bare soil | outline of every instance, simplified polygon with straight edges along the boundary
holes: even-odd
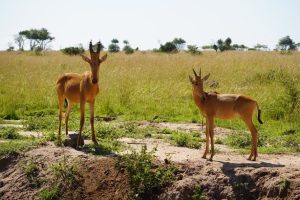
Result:
[[[60,162],[65,158],[69,161],[74,161],[79,164],[77,183],[72,191],[66,192],[64,197],[68,199],[128,199],[130,188],[125,171],[119,171],[115,166],[116,159],[109,157],[104,157],[88,155],[80,151],[67,147],[56,147],[54,144],[50,143],[49,144],[29,151],[22,155],[4,161],[3,159],[0,163],[3,167],[0,171],[0,199],[6,200],[21,199],[39,199],[39,193],[42,189],[50,186],[49,183],[54,180],[48,169],[50,165]],[[42,181],[40,186],[31,187],[32,185],[26,176],[23,167],[33,160],[38,163],[40,169],[37,178]]]
[[[300,199],[300,154],[260,154],[256,162],[246,160],[248,155],[243,155],[236,152],[224,145],[215,145],[218,150],[212,162],[206,160],[201,158],[203,150],[191,149],[183,147],[177,147],[160,139],[143,139],[121,138],[120,141],[132,149],[140,150],[142,146],[146,146],[149,151],[156,149],[155,154],[158,160],[162,162],[175,164],[178,168],[176,175],[175,180],[163,189],[156,199],[192,199],[197,187],[199,187],[198,193],[208,199]],[[95,156],[67,147],[56,147],[54,144],[50,143],[45,146],[30,150],[22,155],[13,156],[0,161],[0,199],[38,199],[38,193],[44,188],[48,186],[52,177],[47,170],[51,164],[56,163],[66,158],[80,163],[78,181],[78,183],[75,188],[65,194],[72,199],[129,199],[130,187],[126,172],[115,167],[116,158],[105,156]],[[142,122],[140,126],[154,126],[160,128],[167,128],[176,130],[191,131],[198,131],[205,128],[198,124],[186,123],[156,123]],[[33,160],[38,161],[40,169],[38,176],[43,181],[39,187],[32,187],[29,182],[23,170],[23,166]],[[217,137],[221,137],[229,132],[229,129],[216,128],[215,130]],[[119,153],[121,154],[128,153],[130,150]]]

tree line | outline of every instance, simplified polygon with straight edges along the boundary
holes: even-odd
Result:
[[[216,43],[211,44],[200,47],[196,45],[187,45],[185,39],[179,38],[175,38],[172,40],[160,45],[158,49],[156,48],[152,50],[155,52],[161,52],[174,53],[184,51],[186,46],[187,46],[187,52],[194,54],[201,54],[201,50],[213,50],[217,52],[221,52],[231,50],[268,50],[268,46],[263,44],[258,44],[253,47],[248,47],[243,44],[233,44],[231,38],[227,37],[226,39],[218,39]],[[51,36],[50,32],[44,28],[39,29],[35,29],[23,30],[18,33],[14,36],[14,41],[17,46],[19,51],[25,51],[25,45],[27,42],[30,51],[42,51],[47,49],[48,44],[52,42],[55,38]],[[295,43],[288,35],[279,39],[278,43],[275,50],[285,51],[284,52],[296,50],[300,47],[300,43]],[[85,50],[81,44],[77,47],[68,47],[60,50],[64,53],[70,55],[75,55],[83,53]],[[113,38],[108,46],[107,50],[112,53],[121,51],[118,38]],[[131,54],[140,49],[137,47],[133,49],[127,39],[122,41],[124,45],[122,49],[126,54]],[[14,50],[14,48],[10,43],[9,46],[8,51]],[[103,50],[105,48],[103,44],[100,45]]]

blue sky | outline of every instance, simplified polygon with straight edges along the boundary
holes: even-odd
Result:
[[[296,0],[200,0],[110,0],[103,1],[99,0],[51,0],[46,1],[40,0],[0,0],[0,51],[8,48],[8,42],[13,42],[13,36],[21,30],[46,27],[55,39],[51,44],[52,49],[57,49],[82,43],[86,47],[91,39],[95,41],[100,40],[107,47],[113,37],[121,41],[128,40],[133,48],[147,49],[158,48],[160,43],[169,41],[176,37],[181,37],[186,40],[187,44],[194,44],[200,46],[216,42],[220,38],[231,37],[233,43],[244,44],[251,47],[258,43],[265,44],[273,49],[280,38],[289,34],[295,42],[300,42],[300,1]]]

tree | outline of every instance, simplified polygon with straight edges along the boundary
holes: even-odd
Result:
[[[126,45],[123,47],[123,52],[124,50],[125,54],[130,54],[134,53],[134,51],[131,46],[130,46],[128,41],[126,40],[125,40],[122,42]]]
[[[184,39],[180,38],[175,38],[172,42],[176,47],[176,48],[178,51],[183,50],[186,43],[186,41]]]
[[[161,43],[159,50],[159,51],[164,52],[176,52],[178,51],[176,45],[172,42],[166,42],[163,46]]]
[[[196,45],[188,45],[187,44],[188,52],[194,55],[199,54],[201,54],[201,52]]]
[[[224,43],[224,47],[225,49],[223,50],[230,50],[231,49],[231,45],[232,41],[231,38],[228,37],[225,41]]]
[[[118,44],[120,42],[115,38],[111,40],[111,44],[108,46],[108,51],[113,53],[121,51],[120,50],[120,48]]]
[[[295,43],[290,37],[291,36],[286,36],[280,39],[279,40],[279,41],[277,45],[277,49],[281,50],[282,51],[286,51],[295,50],[297,49],[297,45]]]
[[[50,34],[47,29],[43,28],[39,30],[38,31],[38,36],[37,38],[38,44],[40,48],[40,49],[45,50],[48,43],[49,44],[52,40],[56,39],[54,37],[50,36]]]
[[[259,44],[260,43],[257,44],[253,47],[257,50],[267,49],[269,47],[267,45]]]
[[[222,52],[226,49],[225,48],[224,43],[222,39],[219,39],[217,42],[218,49]]]
[[[17,46],[18,46],[18,50],[21,51],[25,50],[24,49],[25,37],[19,33],[20,34],[18,34],[14,36],[14,40]]]
[[[123,42],[125,45],[129,45],[129,44],[128,40],[124,40]]]
[[[211,47],[217,52],[218,48],[219,47],[215,44]]]
[[[43,28],[41,29],[33,29],[21,31],[18,33],[23,37],[24,37],[29,40],[30,49],[31,51],[36,49],[45,50],[47,45],[48,44],[55,39],[53,38],[55,37],[50,36],[50,34],[47,29]]]

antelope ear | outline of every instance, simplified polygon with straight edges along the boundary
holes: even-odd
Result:
[[[203,78],[202,80],[205,81],[209,78],[210,74],[208,74],[204,77]]]
[[[100,59],[101,62],[104,62],[106,60],[107,56],[107,54],[103,55]]]
[[[91,63],[91,60],[87,57],[83,55],[81,55],[82,59],[87,62],[90,63]]]

